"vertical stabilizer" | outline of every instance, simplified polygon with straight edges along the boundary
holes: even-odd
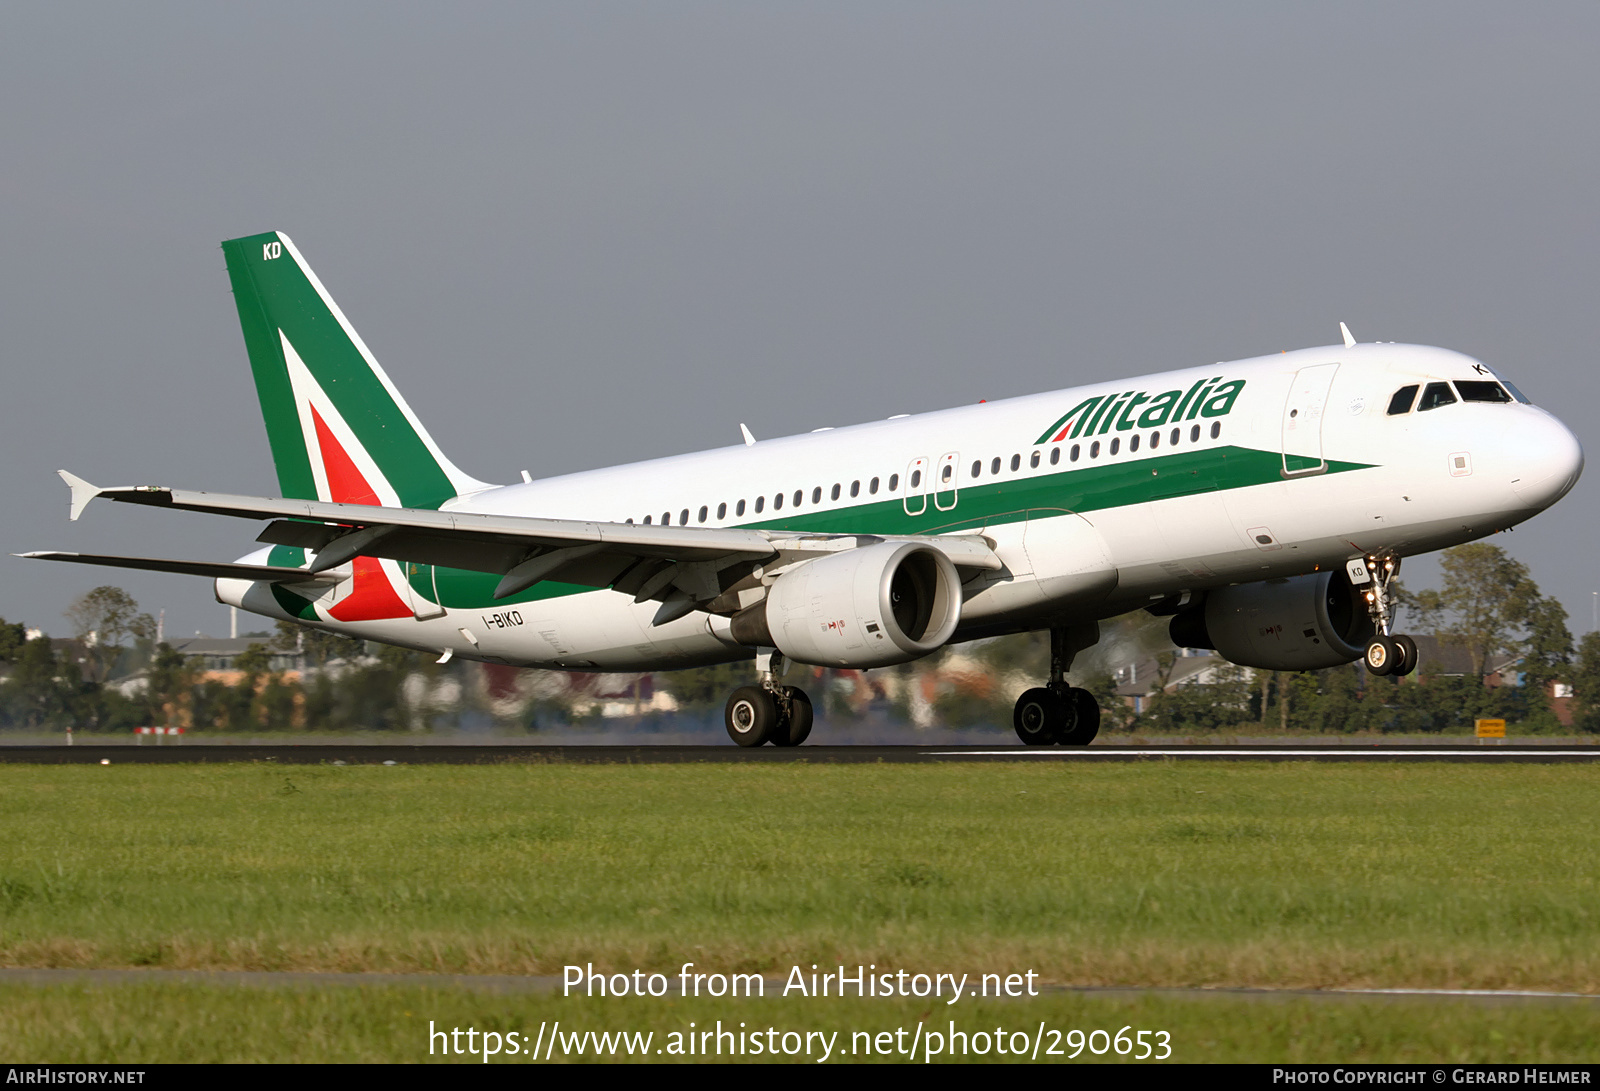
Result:
[[[288,237],[274,232],[226,241],[222,245],[282,493],[285,497],[435,509],[452,497],[487,487],[464,473],[445,457]]]

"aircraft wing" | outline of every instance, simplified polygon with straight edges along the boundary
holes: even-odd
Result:
[[[256,581],[309,583],[314,582],[334,583],[333,576],[313,576],[306,569],[233,563],[222,563],[49,551],[20,553],[15,556],[32,559],[41,559],[203,576],[215,579],[236,578]]]
[[[61,470],[72,492],[71,519],[76,519],[91,499],[102,498],[120,502],[270,521],[257,539],[261,543],[301,547],[317,553],[301,578],[324,572],[362,555],[503,575],[494,597],[501,598],[548,579],[622,591],[642,602],[651,598],[705,605],[761,564],[784,563],[880,540],[872,536],[804,534],[736,528],[655,526],[322,502],[299,499],[252,497],[150,486],[100,488]],[[958,567],[997,569],[1003,565],[985,540],[976,536],[933,536],[921,538],[945,552]],[[49,554],[46,559],[73,560],[75,555]],[[117,559],[104,558],[86,563],[115,564]],[[127,567],[156,567],[152,560]],[[237,573],[240,578],[280,578]]]

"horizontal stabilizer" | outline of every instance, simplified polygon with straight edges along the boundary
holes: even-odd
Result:
[[[234,563],[223,563],[44,551],[14,554],[21,557],[202,576],[215,579],[239,579],[274,582],[334,582],[331,576],[315,576],[304,569]]]

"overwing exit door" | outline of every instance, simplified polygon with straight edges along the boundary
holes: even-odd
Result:
[[[939,511],[951,511],[957,506],[958,497],[959,453],[947,453],[940,459],[935,478],[934,493],[934,504]]]
[[[926,511],[929,486],[927,479],[928,460],[924,458],[916,458],[907,467],[904,485],[903,503],[906,514],[912,516],[919,516]]]

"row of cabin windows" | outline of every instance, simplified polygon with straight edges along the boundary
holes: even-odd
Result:
[[[1148,435],[1148,445],[1151,450],[1159,449],[1163,441],[1163,434],[1158,428]],[[1173,427],[1165,440],[1170,447],[1181,443],[1183,428]],[[1139,451],[1144,437],[1135,433],[1127,442],[1127,450],[1131,453]],[[1078,462],[1083,455],[1082,444],[1073,444],[1069,451],[1069,462]],[[970,466],[970,475],[974,480],[982,476],[983,460],[975,460]],[[1122,445],[1121,437],[1113,437],[1108,446],[1109,454],[1114,456],[1120,453]],[[1091,459],[1099,458],[1102,446],[1097,439],[1089,444],[1088,454]],[[996,456],[988,464],[991,476],[1001,473],[1002,459]],[[1189,442],[1198,442],[1201,437],[1201,424],[1193,424],[1190,429]],[[1014,473],[1021,468],[1021,455],[1013,454],[1009,460],[1009,469]],[[1209,432],[1211,439],[1218,439],[1221,433],[1221,421],[1212,422]],[[1039,468],[1042,453],[1036,449],[1030,456],[1029,464],[1031,468]],[[1049,461],[1052,466],[1060,462],[1061,448],[1051,449]],[[946,467],[944,478],[947,482],[950,477],[950,467]]]
[[[1423,388],[1420,383],[1402,386],[1392,397],[1386,415],[1402,415],[1410,412],[1415,402],[1418,413],[1458,402],[1457,401],[1468,402],[1507,403],[1515,400],[1524,404],[1531,403],[1509,384],[1480,380],[1459,380],[1453,384],[1446,382],[1430,382]],[[1420,402],[1417,395],[1420,388],[1422,392]]]
[[[768,499],[764,496],[757,496],[749,510],[756,514],[763,513]],[[868,495],[876,495],[880,489],[881,479],[873,476],[866,485]],[[790,500],[791,506],[799,507],[804,503],[805,489],[796,489]],[[887,484],[887,492],[894,493],[898,491],[900,480],[899,474],[890,474]],[[745,499],[739,499],[734,506],[734,518],[743,517],[748,509]],[[720,521],[727,519],[729,506],[726,502],[717,504],[716,519]],[[779,493],[772,497],[772,510],[781,510],[785,504],[785,494]],[[856,480],[849,485],[849,496],[855,498],[861,495],[862,481]],[[830,491],[830,500],[838,501],[844,489],[841,484],[835,482]],[[811,504],[822,503],[823,489],[819,486],[812,489]],[[704,524],[709,516],[709,507],[703,505],[697,511],[697,521]],[[690,509],[682,509],[678,517],[679,525],[687,525],[690,520]],[[909,487],[920,487],[921,471],[913,471]],[[661,525],[672,525],[672,512],[662,512],[660,519]],[[653,516],[647,514],[642,521],[646,525],[652,524]],[[630,517],[628,523],[634,522]]]
[[[1159,448],[1163,439],[1160,429],[1150,432],[1148,444],[1151,451]],[[1170,447],[1181,443],[1183,428],[1173,427],[1166,441]],[[798,509],[805,501],[805,489],[796,489],[790,498],[790,505]],[[914,469],[908,480],[908,487],[913,490],[922,487],[922,472]],[[1069,462],[1078,462],[1084,453],[1081,444],[1072,444],[1068,456]],[[1095,459],[1101,455],[1102,443],[1096,439],[1088,445],[1088,458]],[[828,493],[830,501],[840,501],[844,489],[840,483],[834,483]],[[710,506],[702,505],[694,514],[698,523],[706,523],[710,515]],[[756,515],[764,512],[767,497],[758,495],[750,509]],[[772,510],[777,511],[785,507],[785,494],[780,492],[772,497]],[[716,521],[728,519],[729,505],[724,502],[716,506]],[[734,518],[744,517],[747,511],[746,501],[740,498],[734,506]],[[1142,436],[1136,434],[1128,439],[1128,452],[1137,452],[1141,445]],[[851,498],[860,497],[863,482],[857,480],[850,483],[848,493]],[[1108,445],[1109,456],[1120,454],[1122,439],[1116,436]],[[886,490],[892,494],[898,491],[899,474],[890,474]],[[810,502],[814,505],[822,503],[823,488],[819,486],[811,490]],[[954,474],[954,467],[945,464],[941,474],[942,483],[949,484]],[[677,523],[685,526],[690,523],[691,510],[686,508],[678,512]],[[1194,424],[1190,429],[1189,442],[1198,442],[1201,438],[1201,424]],[[876,495],[880,488],[880,478],[874,477],[867,484],[868,495]],[[1010,471],[1015,472],[1021,468],[1021,454],[1013,454],[1009,460]],[[1221,421],[1215,421],[1210,425],[1209,438],[1218,439],[1221,433]],[[983,460],[975,460],[971,466],[971,477],[981,477]],[[1050,450],[1049,464],[1058,465],[1061,458],[1061,447]],[[1040,466],[1042,451],[1034,450],[1028,464],[1035,469]],[[996,456],[990,463],[990,474],[1001,473],[1002,459]],[[660,515],[660,525],[673,525],[673,514],[668,510]],[[655,516],[647,514],[642,521],[644,525],[652,525]]]

